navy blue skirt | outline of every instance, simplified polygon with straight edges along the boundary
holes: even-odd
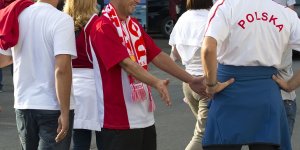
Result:
[[[291,144],[288,132],[287,118],[286,117],[282,99],[278,85],[272,80],[272,75],[277,73],[277,69],[272,67],[250,66],[251,67],[223,65],[219,64],[218,69],[218,79],[221,83],[231,78],[235,78],[235,82],[220,92],[214,95],[211,102],[208,115],[205,134],[203,140],[203,146],[224,145],[229,145],[268,144],[279,145],[281,150],[291,150]]]

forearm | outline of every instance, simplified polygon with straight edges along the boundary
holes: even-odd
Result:
[[[290,91],[294,90],[300,86],[300,70],[298,70],[297,73],[294,74],[292,78],[288,81],[288,85],[290,89],[288,90],[292,90]]]
[[[7,66],[13,63],[12,58],[12,56],[8,56],[1,54],[0,55],[0,68],[6,67]]]
[[[155,87],[155,85],[160,79],[157,78],[151,74],[143,68],[138,64],[137,63],[132,61],[130,58],[125,58],[120,64],[120,65],[127,73],[131,75],[138,80],[152,87]]]
[[[217,58],[216,51],[216,42],[213,38],[209,37],[205,37],[202,47],[201,52],[201,56],[202,64],[204,69],[204,73],[206,78],[206,82],[208,85],[212,85],[217,83],[217,76],[216,78],[217,72],[217,61],[216,56]]]
[[[60,105],[61,113],[63,115],[69,115],[70,105],[71,86],[72,84],[72,77],[71,58],[68,58],[67,63],[61,64],[56,66],[55,72],[55,76],[56,92],[58,101]]]
[[[193,80],[193,76],[188,73],[180,67],[173,61],[172,60],[166,53],[162,52],[156,56],[152,61],[152,62],[155,66],[168,73],[184,82],[188,83],[192,81]]]

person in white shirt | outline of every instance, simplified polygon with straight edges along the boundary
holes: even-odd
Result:
[[[18,16],[19,24],[19,37],[17,45],[7,52],[1,51],[0,57],[1,63],[0,67],[11,63],[12,58],[14,66],[14,74],[13,78],[14,84],[14,106],[16,114],[16,119],[17,127],[21,143],[22,149],[28,150],[35,149],[47,149],[64,150],[69,149],[71,140],[71,131],[73,122],[74,110],[70,111],[74,106],[71,95],[72,73],[71,62],[71,58],[76,56],[74,26],[72,18],[66,14],[56,9],[59,0],[40,0],[26,9]],[[9,54],[10,52],[11,56],[6,56],[2,54]]]
[[[238,0],[234,1],[218,0],[211,10],[209,16],[208,23],[201,51],[201,56],[205,74],[208,93],[214,94],[210,105],[206,127],[206,131],[203,140],[203,145],[205,150],[232,150],[241,149],[242,145],[249,145],[250,150],[274,150],[278,149],[285,150],[292,150],[291,145],[287,121],[280,91],[280,89],[274,80],[272,80],[272,75],[277,74],[277,69],[279,69],[284,52],[290,48],[300,51],[300,21],[296,13],[292,10],[276,3],[271,0],[267,0],[263,1],[259,0],[246,1]],[[235,82],[226,88],[221,85],[234,81]]]
[[[282,99],[284,100],[284,104],[287,117],[288,121],[289,129],[290,136],[292,136],[294,124],[296,116],[297,105],[296,104],[296,96],[295,91],[287,92],[281,90]],[[281,62],[282,62],[280,67],[278,73],[279,76],[286,80],[288,80],[293,76],[292,61],[292,51],[289,47],[289,50],[286,50],[283,55]],[[272,0],[275,2],[284,6],[294,9],[295,0]]]
[[[181,15],[174,27],[170,36],[169,44],[172,46],[171,57],[174,61],[177,58],[181,59],[183,65],[184,65],[187,72],[194,76],[203,76],[203,71],[202,67],[199,53],[200,53],[201,46],[204,35],[206,23],[208,16],[209,10],[213,4],[211,0],[187,0],[187,11]],[[187,146],[186,150],[202,150],[202,138],[204,134],[208,108],[207,109],[208,97],[205,95],[200,95],[196,93],[190,88],[188,84],[183,82],[183,90],[185,98],[196,119],[196,123],[193,137]]]

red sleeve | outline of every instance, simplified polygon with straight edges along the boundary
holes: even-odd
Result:
[[[116,65],[118,65],[124,59],[129,57],[129,55],[126,49],[122,44],[122,42],[118,35],[116,28],[113,25],[107,18],[101,17],[94,25],[93,30],[92,28],[90,36],[91,38],[91,42],[95,52],[95,54],[98,59],[100,58],[102,62],[106,69],[107,70],[108,70]]]

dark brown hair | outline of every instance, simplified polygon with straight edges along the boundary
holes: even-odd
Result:
[[[208,9],[212,7],[213,5],[213,4],[212,0],[187,0],[186,9],[188,10],[192,9],[190,10],[203,9]]]

